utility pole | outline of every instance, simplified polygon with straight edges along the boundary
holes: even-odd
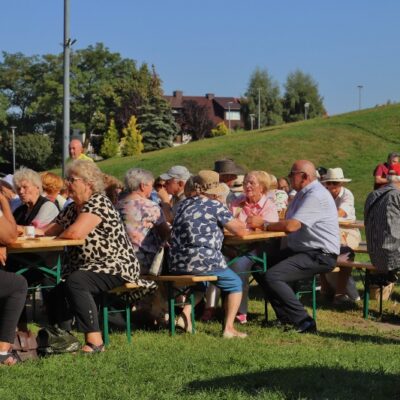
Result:
[[[357,88],[358,86],[359,96],[358,102],[359,104],[359,110],[361,110],[361,97],[363,86],[364,85],[358,85]]]
[[[258,88],[258,129],[262,128],[261,127],[261,109],[260,98],[261,88]]]
[[[66,166],[66,161],[68,157],[68,149],[70,138],[70,60],[71,42],[69,29],[70,13],[69,0],[64,0],[64,29],[63,52],[64,56],[63,61],[63,128],[62,155],[62,174],[65,178]]]
[[[11,126],[12,136],[12,154],[13,170],[13,174],[15,174],[16,166],[15,158],[16,154],[15,141],[15,132],[16,126]]]

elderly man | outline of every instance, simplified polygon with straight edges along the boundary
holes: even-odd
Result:
[[[335,266],[340,247],[337,211],[333,198],[317,179],[315,167],[309,160],[298,160],[293,165],[289,175],[291,186],[298,192],[289,206],[285,220],[274,223],[265,223],[258,217],[249,217],[248,222],[255,228],[263,227],[267,231],[283,231],[288,234],[287,243],[288,247],[279,254],[279,261],[270,267],[260,282],[264,288],[279,321],[284,324],[292,324],[299,333],[315,333],[317,329],[315,321],[309,316],[301,303],[296,297],[291,285],[297,281],[311,278],[316,274],[330,272]]]
[[[364,209],[364,214],[365,228],[368,252],[372,263],[380,272],[387,275],[388,281],[396,281],[396,272],[400,267],[400,171],[396,171],[396,175],[388,175],[389,184],[378,189],[369,194],[366,201]]]
[[[91,157],[86,156],[83,152],[83,145],[82,143],[79,139],[75,138],[70,141],[69,147],[69,151],[70,157],[69,161],[80,159],[78,160],[86,160],[93,161]]]
[[[167,222],[172,223],[173,221],[177,205],[181,200],[185,199],[184,189],[186,182],[191,175],[187,168],[183,166],[172,166],[166,173],[165,173],[160,176],[161,179],[165,181],[165,188],[161,188],[158,192],[158,196],[160,197],[161,201],[161,207],[164,213]]]

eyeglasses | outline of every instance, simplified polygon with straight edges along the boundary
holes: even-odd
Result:
[[[325,185],[328,186],[339,186],[340,184],[340,182],[325,182]]]
[[[304,171],[290,171],[288,175],[289,179],[290,178],[296,175],[296,174],[305,173]]]
[[[67,177],[66,180],[67,182],[72,184],[76,181],[78,180],[82,180],[82,178],[76,177]]]
[[[166,184],[164,184],[158,183],[160,184],[156,184],[155,187],[156,188],[165,188],[166,186]]]

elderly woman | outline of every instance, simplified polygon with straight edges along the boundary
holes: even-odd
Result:
[[[147,274],[155,255],[162,244],[169,238],[170,230],[169,226],[166,222],[164,216],[160,207],[149,199],[154,183],[154,178],[151,172],[140,168],[133,168],[128,171],[125,176],[125,186],[128,194],[119,202],[118,207],[124,221],[128,235],[132,243],[135,254],[140,264],[142,274]]]
[[[231,204],[231,210],[234,216],[248,225],[248,218],[256,216],[262,218],[264,222],[268,223],[280,221],[277,208],[274,202],[274,196],[270,194],[269,190],[271,185],[271,179],[269,174],[263,171],[250,171],[245,177],[243,182],[244,194]],[[244,256],[235,260],[230,266],[235,272],[239,273],[243,284],[243,295],[242,300],[236,320],[242,324],[247,323],[248,298],[249,282],[249,273],[254,262],[248,257]],[[255,255],[260,251],[256,248],[249,253]]]
[[[27,289],[27,283],[24,277],[3,270],[2,268],[5,264],[6,258],[6,249],[4,246],[16,240],[17,236],[17,228],[7,200],[1,193],[0,195],[0,365],[13,365],[21,360],[19,357],[12,349],[12,344],[14,341],[17,323],[25,304]]]
[[[226,338],[238,337],[242,338],[248,336],[234,329],[234,319],[241,301],[242,293],[240,278],[231,270],[227,266],[225,259],[221,251],[224,236],[223,227],[236,235],[242,235],[246,233],[245,224],[235,219],[225,206],[215,198],[224,193],[223,185],[219,183],[219,175],[215,171],[202,170],[194,179],[195,195],[184,200],[178,206],[172,229],[170,255],[170,272],[176,274],[211,275],[217,275],[218,279],[216,285],[226,294],[225,307],[225,317],[223,335]],[[190,320],[191,306],[185,304],[182,315],[185,320],[187,330],[190,330]]]
[[[338,216],[339,220],[352,222],[356,220],[354,201],[354,197],[351,191],[343,186],[352,180],[344,177],[342,168],[329,168],[322,182],[333,197],[337,208]],[[331,273],[321,276],[322,289],[333,286],[334,292],[334,304],[351,303],[360,298],[354,281],[351,277],[351,268],[341,268],[337,275],[337,280],[335,274]],[[353,249],[357,248],[361,240],[361,235],[359,229],[340,228],[341,242],[340,254],[351,254]]]
[[[126,282],[134,282],[148,289],[153,284],[139,280],[139,264],[118,212],[104,193],[103,174],[93,161],[77,160],[67,165],[67,180],[70,194],[74,201],[61,212],[56,221],[47,227],[44,232],[47,235],[57,235],[61,238],[70,239],[84,239],[85,243],[80,248],[76,246],[68,249],[68,265],[64,272],[65,282],[57,287],[58,291],[64,291],[69,303],[70,310],[75,316],[79,326],[85,336],[85,344],[82,348],[83,352],[90,353],[103,351],[104,347],[99,325],[97,309],[94,296],[122,285]],[[60,304],[54,304],[53,309],[49,310],[49,317],[52,323],[63,324],[62,316],[66,316],[61,310],[62,296],[59,296]]]
[[[17,224],[19,233],[23,234],[23,226],[32,225],[39,228],[42,228],[54,220],[54,218],[58,215],[59,211],[55,204],[41,194],[43,194],[42,180],[40,176],[36,171],[23,167],[15,172],[13,179],[14,186],[23,204],[15,210],[13,214]]]

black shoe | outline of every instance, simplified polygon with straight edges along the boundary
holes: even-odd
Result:
[[[297,333],[310,333],[314,334],[317,333],[317,328],[316,323],[312,318],[308,318],[304,320],[297,326]]]

